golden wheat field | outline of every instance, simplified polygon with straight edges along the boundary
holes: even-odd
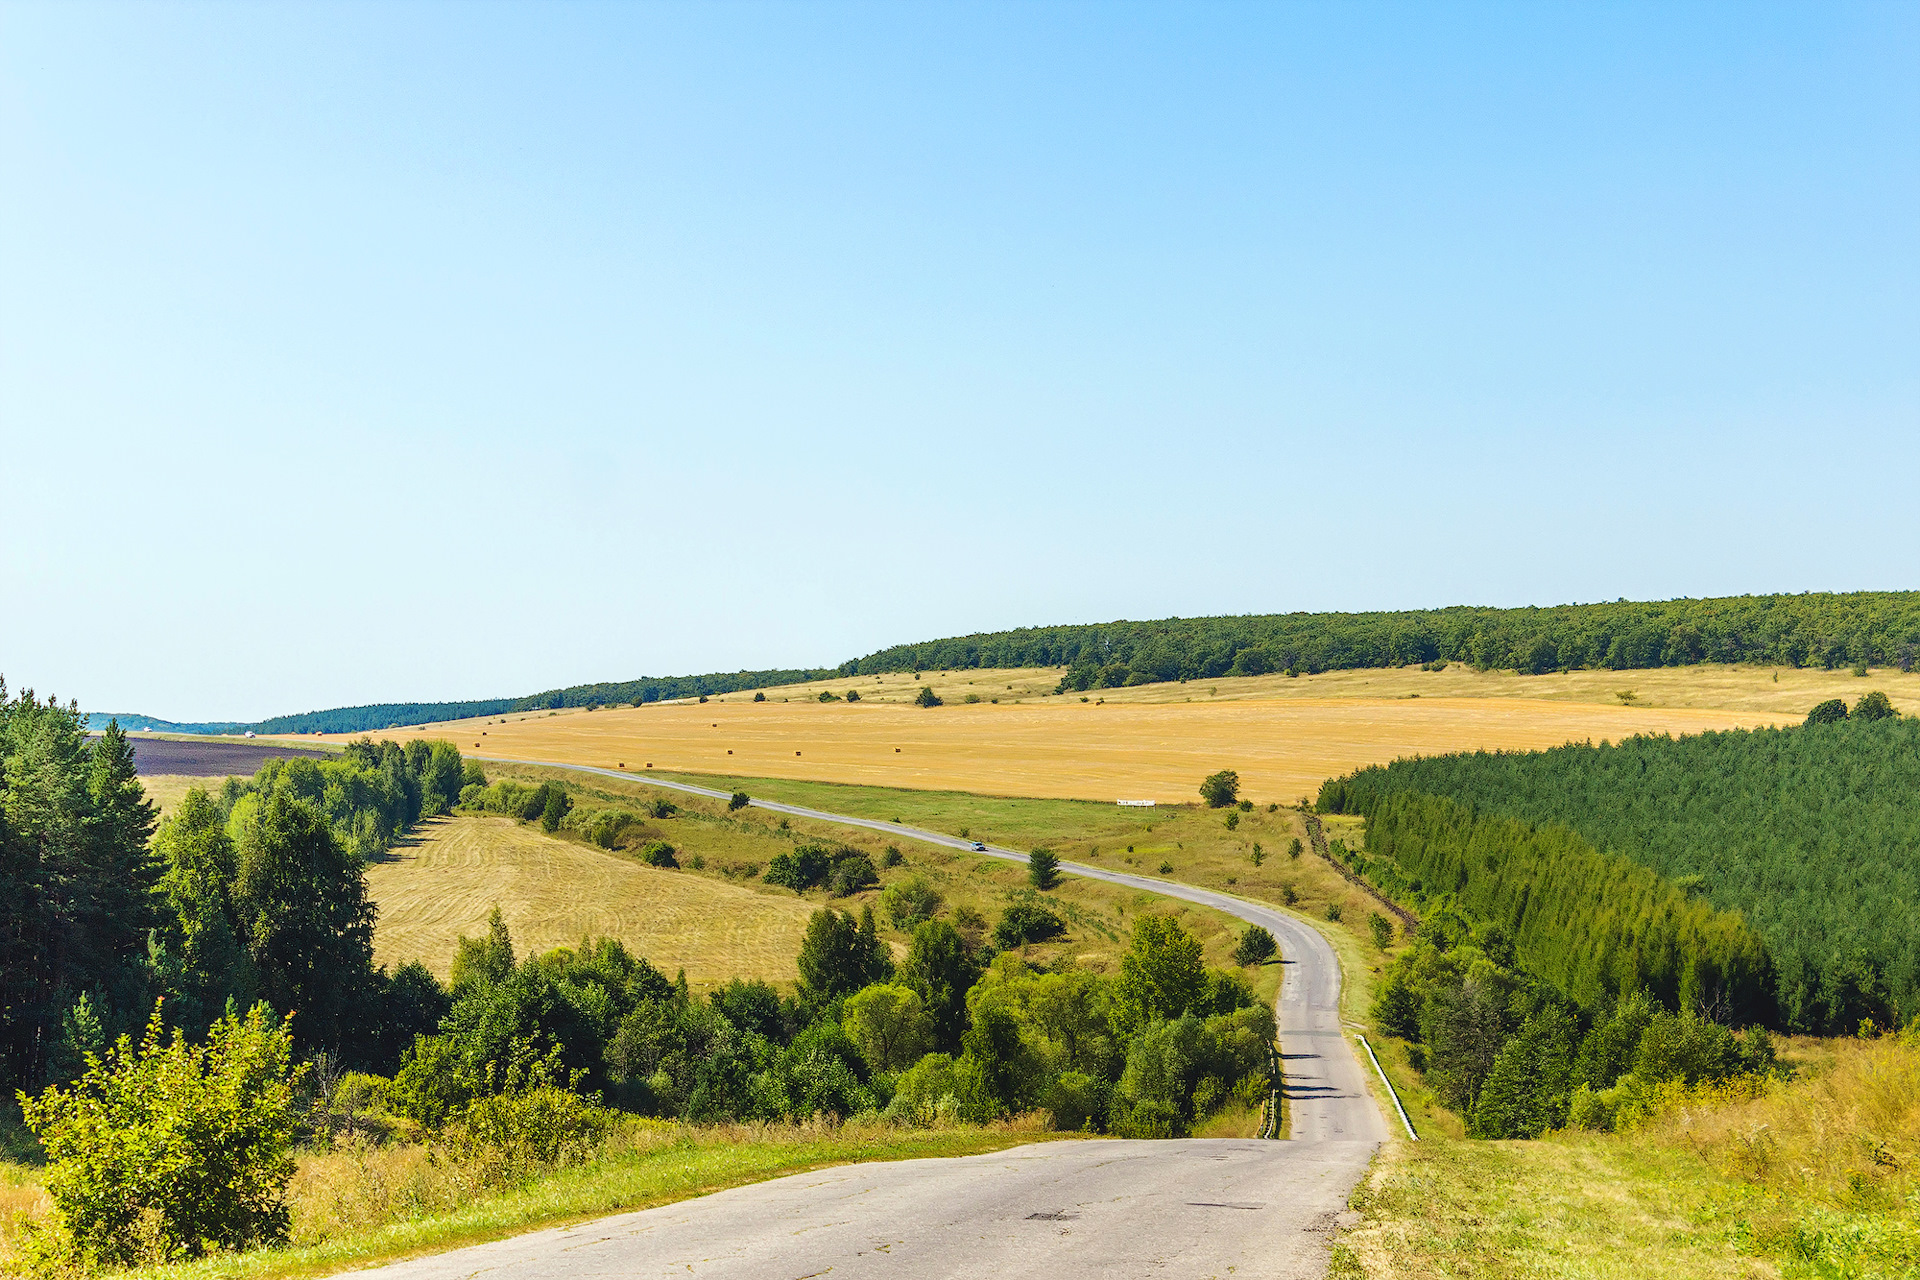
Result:
[[[617,767],[817,780],[1019,796],[1170,801],[1189,800],[1200,777],[1222,768],[1235,768],[1250,799],[1287,802],[1314,793],[1325,777],[1401,756],[1480,748],[1528,749],[1642,733],[1690,733],[1799,719],[1769,711],[1608,705],[1540,699],[1443,697],[1207,698],[1189,703],[1050,698],[1035,702],[920,707],[894,702],[748,701],[737,696],[702,704],[679,703],[592,712],[536,713],[397,731],[400,736],[446,737],[471,756]]]
[[[618,938],[669,975],[684,967],[690,984],[701,987],[737,978],[789,982],[812,903],[760,893],[714,879],[656,869],[543,833],[500,816],[464,815],[425,822],[418,835],[367,868],[368,889],[379,910],[375,936],[375,961],[390,968],[418,958],[443,979],[448,976],[456,937],[484,935],[490,910],[498,904],[521,956],[579,942],[584,935]]]

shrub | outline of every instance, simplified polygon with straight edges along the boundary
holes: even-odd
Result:
[[[1302,842],[1297,836],[1290,839],[1287,851],[1289,859],[1298,859],[1301,855],[1304,847]]]
[[[936,914],[941,903],[941,896],[924,876],[916,874],[889,886],[881,895],[880,902],[883,911],[895,927],[909,933],[923,921],[930,919]]]
[[[123,1267],[198,1256],[212,1249],[244,1249],[283,1241],[290,1221],[284,1195],[294,1167],[290,1154],[296,1126],[295,1093],[306,1068],[290,1068],[291,1038],[288,1022],[273,1023],[262,1003],[241,1019],[230,1013],[213,1024],[206,1045],[191,1045],[178,1030],[164,1040],[158,1006],[137,1049],[125,1035],[69,1088],[52,1087],[35,1099],[22,1096],[22,1114],[47,1154],[45,1188],[61,1213],[70,1246],[84,1267]]]
[[[1343,909],[1341,902],[1334,901],[1328,904],[1326,911],[1326,919],[1332,922],[1338,922],[1342,919]]]
[[[1879,691],[1872,691],[1862,696],[1856,703],[1849,718],[1858,721],[1874,721],[1896,717],[1898,713],[1884,693]]]
[[[1805,722],[1808,726],[1835,723],[1849,718],[1845,702],[1840,699],[1829,699],[1818,704],[1809,712]]]
[[[745,792],[737,791],[730,796],[728,803],[728,811],[733,812],[745,807],[750,803],[750,798]]]
[[[954,1059],[947,1053],[929,1053],[896,1080],[894,1097],[887,1110],[889,1118],[926,1126],[956,1117]]]
[[[1369,931],[1377,947],[1384,952],[1392,942],[1394,931],[1392,922],[1385,916],[1376,911],[1370,913],[1368,920]]]
[[[791,854],[777,854],[770,862],[764,876],[765,883],[789,888],[798,893],[824,884],[832,873],[836,863],[858,851],[844,848],[837,850],[823,845],[810,843],[797,846]]]
[[[1199,793],[1210,808],[1224,808],[1236,803],[1239,784],[1237,772],[1230,770],[1222,770],[1206,777],[1199,786]]]
[[[1252,812],[1254,805],[1251,800],[1243,799],[1238,802],[1237,807],[1241,812]]]
[[[835,861],[826,885],[831,893],[839,897],[846,897],[877,884],[879,879],[877,873],[870,860],[864,853],[851,852]]]
[[[1059,859],[1055,854],[1048,850],[1036,848],[1029,855],[1029,879],[1034,888],[1044,891],[1051,890],[1057,884]]]
[[[650,866],[667,869],[678,869],[680,864],[677,860],[672,846],[663,841],[652,841],[641,847],[637,852],[637,856],[645,863]]]
[[[1227,830],[1232,831],[1236,829],[1239,824],[1240,818],[1240,813],[1237,809],[1227,813],[1225,817],[1225,826]]]
[[[1092,1130],[1106,1109],[1107,1083],[1100,1078],[1081,1071],[1069,1071],[1056,1076],[1042,1089],[1039,1105],[1051,1114],[1053,1129],[1063,1131]]]
[[[1277,943],[1271,933],[1262,926],[1250,925],[1241,935],[1236,945],[1233,957],[1235,963],[1243,966],[1261,964],[1274,957],[1277,952]]]
[[[517,1181],[532,1174],[588,1158],[600,1144],[612,1122],[612,1115],[571,1089],[544,1080],[471,1101],[447,1136],[454,1154],[495,1165],[495,1176],[504,1181]]]
[[[900,849],[894,845],[887,845],[881,860],[881,866],[888,869],[902,865],[904,858]]]
[[[547,798],[540,815],[542,829],[549,833],[557,832],[573,803],[563,788],[550,785],[542,788],[547,792]]]
[[[1066,933],[1065,923],[1053,912],[1035,903],[1027,902],[1014,902],[1008,906],[995,926],[993,936],[996,947],[1006,950],[1028,943],[1044,941]]]
[[[1298,902],[1299,897],[1296,887],[1289,883],[1282,886],[1281,892],[1282,900],[1285,905],[1292,906]]]
[[[766,694],[762,691],[756,691],[751,700],[757,703],[766,701]]]
[[[841,700],[829,690],[821,690],[817,698],[818,702],[825,703]]]
[[[647,816],[653,819],[665,819],[673,817],[677,812],[677,806],[673,803],[662,798],[649,801],[645,806]]]
[[[856,702],[861,700],[861,696],[857,690],[849,689],[845,696],[847,702]]]
[[[925,708],[937,707],[943,705],[942,701],[929,686],[923,686],[915,700],[916,705]]]

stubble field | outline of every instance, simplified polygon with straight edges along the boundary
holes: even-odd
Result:
[[[1240,772],[1244,794],[1263,802],[1293,802],[1331,775],[1406,755],[1470,749],[1535,749],[1582,739],[1618,739],[1638,732],[1679,734],[1796,721],[1805,710],[1650,706],[1499,696],[1364,696],[1333,685],[1325,697],[1197,697],[1191,702],[1148,701],[1104,694],[926,708],[865,698],[857,703],[744,698],[590,711],[531,713],[393,731],[396,736],[446,737],[469,755],[622,768],[815,780],[1017,796],[1172,801],[1190,798],[1200,777],[1224,767]]]

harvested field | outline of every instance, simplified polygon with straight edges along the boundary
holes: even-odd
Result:
[[[647,867],[498,817],[462,816],[427,821],[419,835],[367,869],[368,890],[380,909],[375,938],[376,962],[390,967],[418,958],[443,979],[448,976],[457,937],[484,935],[491,907],[499,905],[522,956],[576,943],[586,934],[618,938],[670,976],[682,967],[697,987],[739,978],[790,982],[806,921],[816,905],[795,897],[764,894],[707,877]]]
[[[275,740],[203,740],[135,735],[129,737],[134,753],[136,771],[141,775],[195,776],[199,777],[250,776],[268,759],[291,757],[327,758],[333,751],[289,747]]]
[[[191,775],[141,775],[140,782],[148,800],[158,805],[160,816],[164,819],[175,810],[190,789],[197,788],[216,795],[225,779],[219,776]]]
[[[1637,733],[1691,733],[1800,718],[1765,711],[1631,706],[1505,697],[1207,698],[1199,685],[1200,697],[1192,702],[1080,701],[1078,697],[922,708],[895,702],[748,701],[736,695],[706,704],[676,703],[598,712],[538,713],[425,727],[412,736],[447,737],[469,755],[685,772],[818,780],[999,795],[1185,801],[1201,777],[1224,767],[1240,771],[1244,794],[1258,801],[1293,802],[1331,775],[1405,755],[1478,748],[1533,749],[1580,739],[1615,739]]]

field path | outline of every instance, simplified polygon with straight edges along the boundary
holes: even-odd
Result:
[[[1389,1129],[1339,1021],[1340,969],[1332,949],[1317,931],[1280,911],[1213,891],[1077,864],[1062,870],[1205,905],[1268,928],[1279,940],[1287,967],[1277,1011],[1292,1140],[1059,1141],[975,1157],[854,1165],[797,1175],[666,1206],[477,1246],[357,1274],[388,1280],[557,1280],[562,1277],[696,1276],[767,1280],[812,1276],[939,1277],[1222,1276],[1320,1277],[1327,1271],[1329,1234],[1351,1190]],[[938,832],[756,799],[758,808],[969,850],[971,842]],[[570,766],[577,770],[720,799],[728,792],[609,770]],[[1024,861],[1026,854],[989,846],[989,856]]]

